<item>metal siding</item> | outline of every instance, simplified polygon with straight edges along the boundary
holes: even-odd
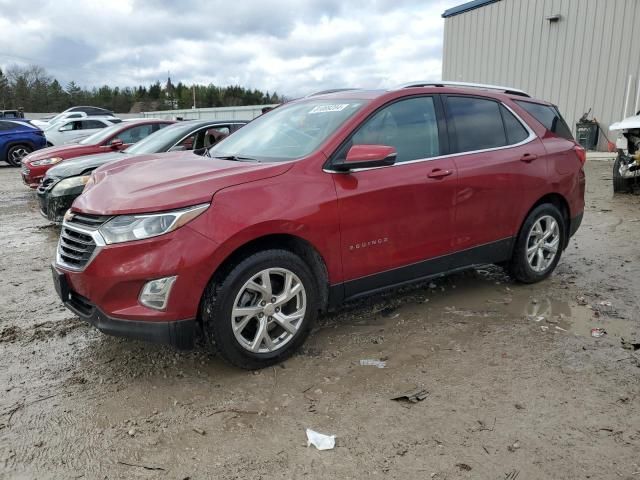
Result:
[[[445,40],[442,79],[449,80],[502,84],[524,89],[534,96],[557,104],[574,131],[576,122],[589,108],[606,131],[609,124],[621,119],[628,77],[633,74],[634,80],[630,95],[630,115],[635,103],[640,72],[640,0],[504,0],[445,19]],[[558,12],[562,17],[558,23],[551,23],[544,18]]]

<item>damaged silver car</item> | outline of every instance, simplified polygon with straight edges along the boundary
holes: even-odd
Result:
[[[632,192],[636,187],[640,187],[640,110],[636,115],[615,123],[610,126],[609,130],[618,132],[618,136],[616,142],[616,147],[618,154],[613,167],[613,186],[614,192]]]

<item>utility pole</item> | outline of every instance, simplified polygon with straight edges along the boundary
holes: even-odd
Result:
[[[195,87],[195,83],[192,87],[193,97],[193,102],[192,109],[196,109],[196,98]]]

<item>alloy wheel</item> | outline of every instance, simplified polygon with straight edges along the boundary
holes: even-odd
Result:
[[[304,286],[298,276],[289,270],[282,268],[270,268],[261,271],[254,275],[242,286],[234,301],[231,316],[232,329],[236,339],[243,348],[253,353],[270,353],[281,349],[292,340],[303,324],[307,301],[307,295]]]
[[[29,148],[21,146],[12,148],[9,152],[9,162],[14,165],[20,165],[22,158],[32,152]]]
[[[528,263],[532,270],[539,273],[547,270],[553,262],[558,254],[560,246],[560,231],[558,223],[551,215],[546,215],[541,217],[535,222],[528,235],[526,253]]]

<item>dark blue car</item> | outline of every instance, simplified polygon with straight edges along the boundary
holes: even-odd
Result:
[[[0,161],[4,161],[15,167],[21,166],[21,159],[32,151],[42,148],[46,146],[46,139],[42,130],[27,122],[19,121],[0,120]]]

